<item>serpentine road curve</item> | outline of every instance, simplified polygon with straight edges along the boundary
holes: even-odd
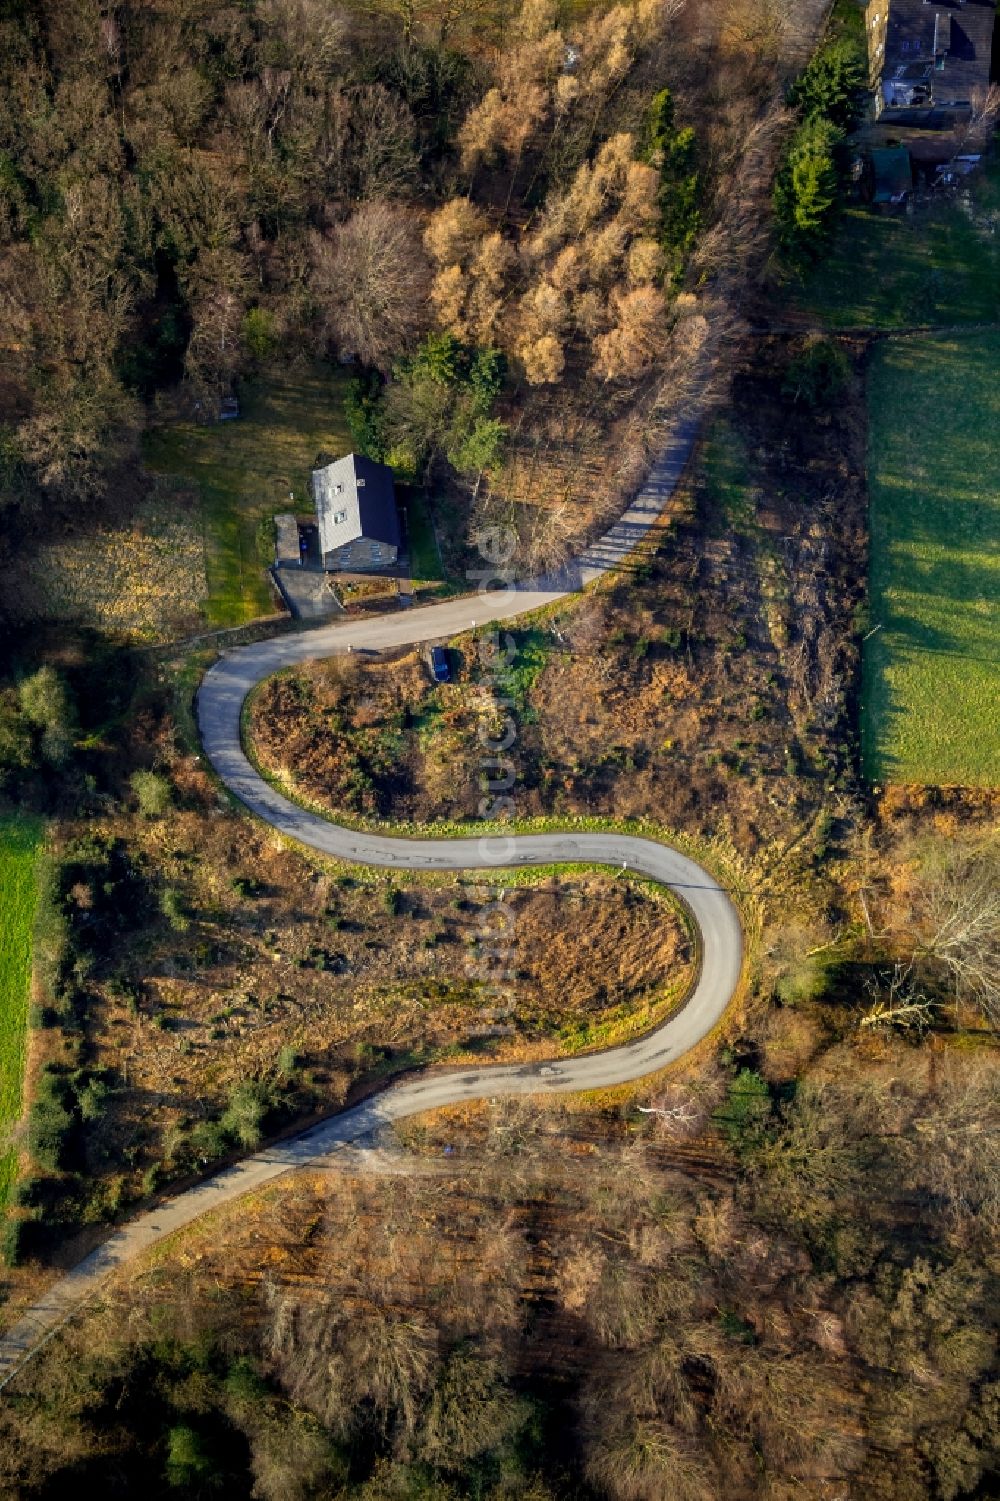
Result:
[[[316,1162],[370,1135],[388,1123],[427,1109],[504,1094],[583,1091],[633,1081],[676,1060],[708,1034],[723,1015],[740,981],[744,943],[737,910],[725,890],[693,860],[657,841],[617,833],[567,832],[494,838],[408,839],[346,829],[295,805],[262,780],[242,751],[241,711],[248,692],[281,668],[351,650],[374,651],[444,638],[475,625],[510,618],[553,602],[620,567],[657,521],[687,462],[696,434],[696,416],[685,418],[633,504],[602,538],[559,575],[388,616],[334,624],[225,652],[203,679],[196,706],[206,754],[224,784],[250,810],[289,837],[339,859],[398,869],[451,870],[581,862],[629,868],[669,887],[686,905],[700,937],[700,969],[688,999],[662,1026],[634,1042],[602,1052],[524,1065],[496,1065],[430,1073],[403,1082],[219,1173],[129,1221],[58,1282],[0,1340],[0,1388],[111,1272],[196,1218],[290,1170]]]

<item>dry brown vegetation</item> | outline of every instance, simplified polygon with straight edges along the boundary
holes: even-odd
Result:
[[[739,331],[739,304],[764,255],[771,176],[787,118],[782,103],[784,85],[809,55],[827,14],[825,0],[798,6],[734,2],[723,6],[669,5],[661,35],[637,52],[632,71],[615,83],[606,111],[609,140],[592,165],[585,164],[529,223],[520,245],[527,285],[519,300],[509,301],[499,340],[515,354],[527,384],[519,388],[506,463],[479,504],[484,517],[512,519],[521,533],[525,565],[542,568],[563,559],[582,536],[612,516],[640,481],[665,425],[710,381],[713,362]],[[666,79],[677,100],[678,119],[695,125],[703,188],[701,236],[694,249],[689,285],[698,289],[662,301],[649,215],[656,194],[643,160],[626,161],[630,142],[640,142],[643,103]],[[494,326],[502,271],[494,248],[478,262],[469,245],[489,246],[488,223],[465,224],[460,246],[447,234],[427,242],[438,270],[436,308],[441,323],[462,329],[482,315]],[[620,56],[603,33],[623,25],[623,6],[592,24],[594,71],[604,79]],[[620,153],[625,192],[592,192]],[[563,149],[563,118],[557,107],[546,154]],[[572,224],[578,234],[564,245],[561,237]],[[454,206],[439,211],[443,223]]]
[[[713,1062],[603,1111],[521,1101],[433,1117],[406,1128],[407,1145],[447,1167],[380,1179],[300,1175],[188,1232],[174,1249],[134,1272],[31,1367],[0,1412],[5,1486],[25,1497],[84,1459],[104,1476],[99,1450],[109,1443],[125,1476],[140,1462],[161,1474],[171,1428],[184,1422],[201,1434],[220,1475],[251,1473],[262,1497],[460,1495],[473,1475],[489,1497],[735,1498],[850,1496],[912,1501],[972,1494],[994,1466],[995,1238],[999,1200],[996,1070],[987,1054],[845,1034],[838,1012],[820,1006],[799,1016],[812,1037],[791,1071],[781,1026],[744,1040],[777,1087],[748,1113],[732,1076]],[[284,1442],[273,1425],[278,1400],[291,1402]],[[135,1410],[143,1370],[149,1374],[142,1413]]]
[[[206,598],[205,560],[200,518],[191,506],[175,496],[168,499],[154,497],[137,504],[128,518],[90,528],[86,533],[44,538],[28,553],[21,553],[4,572],[7,611],[21,622],[61,621],[88,626],[116,639],[153,640],[195,631],[202,622],[201,608]]]
[[[149,1121],[147,1101],[165,1096],[181,1111],[212,1103],[236,1079],[265,1071],[282,1046],[292,1045],[304,1066],[325,1064],[344,1074],[330,1101],[340,1101],[359,1052],[446,1057],[472,1047],[490,1057],[521,1048],[618,1006],[642,1008],[651,996],[682,981],[686,945],[675,911],[639,888],[600,874],[551,876],[506,895],[518,933],[518,974],[499,997],[465,976],[465,951],[473,944],[497,889],[470,876],[395,885],[395,879],[320,864],[246,823],[177,813],[154,829],[132,828],[130,843],[138,859],[181,895],[189,926],[183,934],[158,921],[117,976],[129,990],[138,989],[140,1025],[162,1015],[170,1031],[148,1034],[139,1045],[124,1005],[112,999],[93,1016],[92,1042],[103,1062],[124,1068],[137,1118]],[[574,915],[587,912],[587,930],[581,934]]]
[[[102,1082],[101,1104],[54,1175],[40,1179],[27,1141],[24,1170],[51,1203],[51,1225],[102,1220],[172,1176],[202,1170],[212,1159],[295,1120],[337,1108],[359,1086],[421,1063],[527,1057],[590,1046],[649,1027],[680,997],[691,975],[691,947],[678,910],[664,895],[602,873],[552,874],[504,893],[516,937],[506,977],[496,979],[475,962],[481,934],[503,887],[469,876],[404,881],[311,858],[245,818],[224,817],[205,776],[186,761],[172,766],[176,793],[160,815],[62,822],[55,852],[75,974],[72,1025],[35,1033],[34,1077],[42,1064],[86,1071]],[[232,1101],[243,1100],[248,1113],[237,1122]]]

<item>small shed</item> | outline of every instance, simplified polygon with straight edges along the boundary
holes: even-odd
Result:
[[[397,562],[402,539],[391,468],[361,455],[352,454],[312,472],[312,490],[317,512],[320,552],[325,570],[369,570],[383,568]]]
[[[239,402],[236,396],[232,394],[221,398],[220,407],[220,421],[234,420],[238,418],[240,414]]]
[[[912,165],[909,151],[905,146],[884,148],[871,149],[868,171],[866,177],[866,195],[873,204],[902,204],[913,191]]]

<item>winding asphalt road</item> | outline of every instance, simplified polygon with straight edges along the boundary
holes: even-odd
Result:
[[[685,904],[699,933],[701,963],[696,981],[685,1003],[658,1029],[630,1044],[602,1052],[539,1063],[432,1072],[401,1083],[219,1173],[129,1221],[57,1283],[0,1340],[0,1388],[111,1272],[196,1218],[290,1170],[315,1163],[375,1135],[387,1124],[427,1109],[504,1094],[584,1091],[633,1081],[676,1060],[706,1036],[721,1019],[740,981],[744,943],[737,910],[725,890],[694,861],[663,843],[622,834],[581,832],[433,840],[395,838],[347,829],[300,808],[269,786],[252,767],[241,746],[241,709],[249,691],[279,669],[350,650],[376,651],[444,638],[479,624],[507,619],[549,604],[627,565],[628,556],[658,520],[691,454],[698,420],[694,414],[683,421],[633,504],[603,537],[560,574],[390,616],[343,622],[225,652],[205,676],[197,699],[198,722],[207,756],[226,787],[250,810],[289,837],[339,859],[398,869],[451,870],[578,862],[628,868],[668,886]]]

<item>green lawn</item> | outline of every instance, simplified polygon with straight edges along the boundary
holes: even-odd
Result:
[[[0,817],[0,1211],[5,1204],[16,1169],[17,1151],[8,1145],[8,1135],[20,1117],[31,969],[31,940],[36,902],[36,860],[42,833],[42,821],[24,816],[4,815]]]
[[[855,206],[845,212],[830,252],[791,294],[800,311],[819,318],[832,329],[859,327],[890,329],[917,325],[979,323],[1000,320],[1000,238],[978,227],[955,200],[942,199],[913,216],[885,215]],[[979,216],[1000,209],[1000,153],[995,153],[989,169],[969,181]]]
[[[871,635],[864,646],[862,737],[865,772],[874,781],[1000,786],[1000,736],[997,731],[1000,696],[1000,333],[975,335],[887,341],[875,351],[869,378],[871,530],[870,559]]]
[[[321,451],[337,456],[350,452],[351,441],[342,406],[350,373],[319,365],[300,370],[274,370],[241,393],[242,416],[237,420],[205,427],[185,422],[153,431],[146,442],[146,459],[150,468],[196,485],[202,500],[208,594],[206,617],[213,626],[237,625],[269,612],[273,605],[264,571],[273,559],[273,515],[283,510],[311,510],[308,487],[310,471]]]
[[[408,536],[410,551],[412,576],[415,580],[430,581],[441,580],[443,576],[440,556],[433,529],[426,499],[415,487],[409,493],[407,509]]]
[[[723,516],[722,529],[746,536],[754,532],[756,525],[756,509],[751,486],[746,445],[741,434],[724,418],[717,418],[706,432],[700,455],[700,474],[708,495],[721,509]]]

